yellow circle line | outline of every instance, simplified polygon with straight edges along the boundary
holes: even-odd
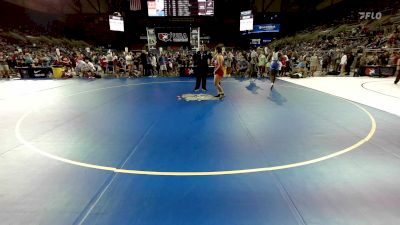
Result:
[[[23,121],[33,110],[31,110],[24,114],[18,121],[15,128],[15,134],[18,140],[28,148],[37,153],[49,158],[62,162],[87,168],[103,170],[118,173],[145,175],[174,176],[204,176],[227,175],[251,173],[280,170],[303,166],[327,160],[354,150],[370,140],[376,132],[376,122],[373,116],[363,107],[353,102],[346,100],[359,108],[367,114],[371,121],[371,128],[367,136],[351,146],[344,149],[328,155],[314,159],[295,163],[277,166],[236,170],[217,171],[199,172],[176,172],[154,171],[138,170],[120,169],[113,167],[102,166],[93,164],[85,163],[64,158],[43,151],[24,139],[20,133],[20,128]],[[107,88],[103,88],[92,90],[103,90],[117,87],[130,86],[133,85],[121,85],[119,86],[114,86]],[[156,83],[171,83],[169,82],[153,82]],[[91,91],[86,91],[81,93],[86,93]],[[142,83],[145,84],[153,84],[151,83]]]

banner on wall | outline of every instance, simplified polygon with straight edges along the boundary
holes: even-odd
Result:
[[[280,24],[260,24],[258,25],[254,25],[253,30],[251,31],[248,32],[250,33],[260,33],[275,32],[279,32],[280,30]]]
[[[200,28],[198,27],[196,28],[191,28],[190,34],[191,33],[190,39],[191,49],[196,50],[194,51],[199,51],[200,45]]]
[[[158,45],[164,46],[172,44],[177,45],[175,44],[184,45],[189,45],[189,29],[181,28],[156,28],[155,31],[156,38],[157,42],[157,46]]]
[[[280,24],[258,24],[260,25],[255,25],[253,26],[253,30],[246,32],[242,33],[242,35],[250,34],[261,33],[279,33],[280,31]]]
[[[152,50],[156,49],[157,44],[157,40],[155,32],[155,29],[153,28],[146,28],[147,30],[148,49],[149,51]]]

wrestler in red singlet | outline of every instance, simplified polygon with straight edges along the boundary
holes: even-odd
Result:
[[[223,77],[224,73],[223,69],[223,65],[222,65],[214,72],[216,76],[217,74],[218,76]],[[218,60],[215,60],[214,63],[215,68],[219,67],[218,66]]]
[[[221,85],[221,80],[224,74],[223,65],[224,58],[222,55],[222,49],[221,47],[217,47],[216,50],[217,55],[216,53],[215,61],[214,66],[215,64],[214,77],[214,84],[218,92],[218,94],[214,97],[220,98],[220,99],[224,98],[224,93],[223,89]]]

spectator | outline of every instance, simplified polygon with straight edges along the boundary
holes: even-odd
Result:
[[[310,76],[312,76],[313,77],[318,68],[319,62],[319,60],[316,52],[315,51],[313,55],[310,59]]]
[[[350,75],[351,65],[353,64],[354,58],[353,54],[352,53],[348,53],[347,56],[347,60],[345,68],[346,74],[346,75]]]
[[[259,76],[264,77],[265,75],[265,68],[267,61],[267,59],[265,55],[261,52],[259,55],[258,61],[259,75]]]
[[[28,67],[32,67],[33,61],[33,59],[31,55],[29,54],[31,53],[26,53],[24,59],[24,65]]]
[[[340,65],[341,69],[340,71],[340,75],[345,75],[347,62],[347,55],[345,54],[343,54],[340,61]]]
[[[126,69],[129,77],[131,77],[133,70],[133,60],[132,53],[130,52],[125,56],[125,60],[127,68]]]
[[[229,77],[230,75],[231,77],[232,71],[233,55],[232,52],[229,52],[226,56],[224,60],[225,68],[226,66],[226,73]]]
[[[161,54],[160,58],[159,56],[159,60],[160,72],[161,76],[166,76],[167,70],[166,59],[165,54]]]
[[[157,76],[157,59],[155,55],[156,54],[151,54],[150,57],[151,74],[154,76]]]
[[[399,82],[400,78],[400,60],[399,53],[397,53],[396,56],[396,70],[395,74],[396,78],[394,82],[394,84],[397,84]]]
[[[111,74],[109,73],[114,73],[114,69],[113,62],[114,58],[112,53],[110,50],[109,52],[106,56],[107,64],[107,68],[106,73]]]
[[[238,71],[240,76],[243,77],[247,75],[245,74],[247,74],[249,70],[250,64],[244,57],[240,57],[242,58],[239,58],[238,63]]]
[[[10,78],[10,70],[6,60],[7,58],[7,56],[2,52],[0,52],[0,76],[3,78]]]

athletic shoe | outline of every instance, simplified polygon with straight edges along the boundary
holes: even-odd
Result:
[[[206,92],[207,92],[207,89],[201,89],[201,91]]]
[[[275,83],[271,83],[271,90],[273,88],[274,84]]]
[[[199,89],[194,89],[194,92],[199,92]]]
[[[221,94],[217,94],[219,95],[215,95],[214,97],[219,98],[221,97]]]

